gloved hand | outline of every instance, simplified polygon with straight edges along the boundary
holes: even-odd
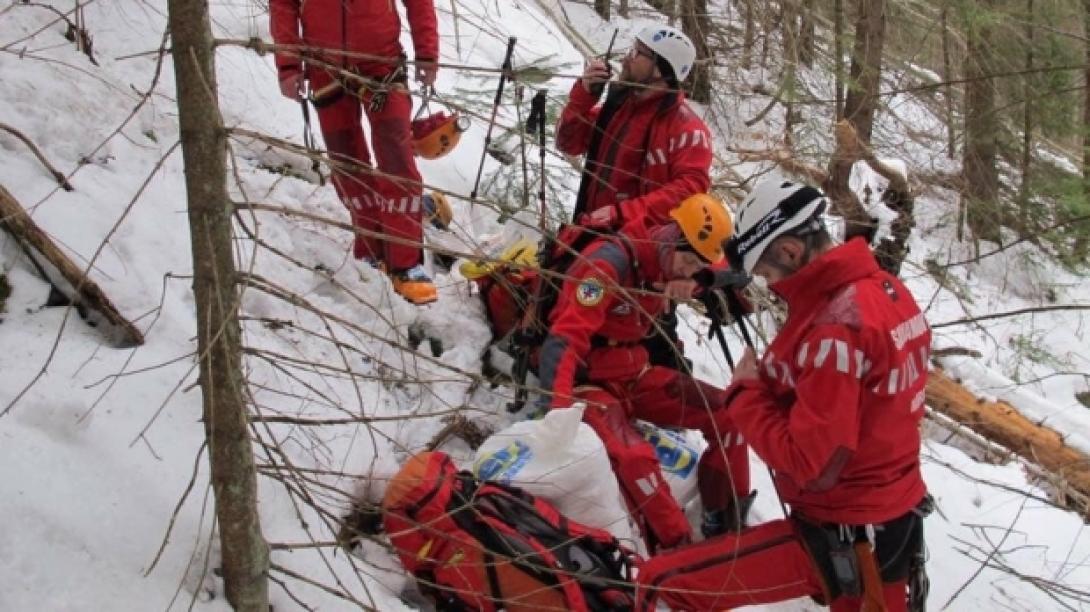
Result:
[[[733,321],[733,316],[730,310],[730,306],[727,295],[722,289],[712,289],[708,288],[696,293],[695,298],[703,304],[706,316],[712,321],[713,325],[726,325]]]
[[[426,86],[433,86],[436,80],[438,69],[438,65],[434,61],[417,59],[415,70],[415,80]]]
[[[620,209],[616,206],[607,206],[596,210],[590,213],[584,213],[579,220],[579,224],[587,228],[602,231],[611,231],[622,225],[622,218],[620,213]]]
[[[740,301],[736,292],[748,285],[752,278],[743,272],[727,269],[714,269],[706,266],[691,277],[704,289],[694,295],[705,307],[708,317],[720,324],[732,322],[734,312],[746,313],[750,310]]]
[[[287,70],[281,72],[279,86],[280,84],[280,90],[283,96],[294,101],[302,100],[303,94],[304,76],[299,70]]]
[[[585,67],[584,72],[580,80],[583,86],[588,93],[597,96],[601,95],[605,84],[610,79],[610,69],[608,64],[602,59],[595,58],[588,61]]]

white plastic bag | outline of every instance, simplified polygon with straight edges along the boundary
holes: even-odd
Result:
[[[673,496],[683,508],[699,495],[697,483],[697,465],[702,454],[707,447],[707,443],[700,432],[693,430],[682,430],[678,431],[661,428],[651,423],[637,420],[634,425],[643,437],[654,446],[665,479],[670,487]]]
[[[627,545],[633,546],[637,541],[604,446],[592,429],[581,421],[585,405],[577,404],[571,408],[550,410],[542,419],[519,422],[490,436],[477,450],[473,471],[478,478],[510,484],[548,501],[568,518],[591,527],[605,529]]]

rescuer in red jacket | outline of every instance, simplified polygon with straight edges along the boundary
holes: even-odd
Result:
[[[691,528],[663,477],[653,448],[629,422],[635,417],[661,425],[701,429],[710,444],[697,469],[700,494],[705,508],[725,512],[750,492],[746,445],[734,434],[723,410],[725,392],[673,369],[652,366],[641,342],[670,300],[690,299],[698,286],[692,275],[723,257],[721,243],[730,233],[730,219],[722,203],[705,193],[690,197],[667,215],[671,222],[649,231],[636,224],[615,235],[605,235],[588,245],[566,274],[539,357],[540,382],[553,408],[565,408],[579,400],[587,403],[584,419],[602,440],[633,516],[640,520],[649,549],[672,547],[690,541]]]
[[[726,246],[732,265],[764,278],[788,306],[788,319],[759,361],[749,349],[740,361],[728,391],[730,420],[751,447],[774,470],[777,492],[791,510],[791,517],[712,539],[653,558],[641,570],[638,577],[639,610],[652,610],[659,599],[674,609],[709,610],[772,602],[810,594],[839,610],[915,610],[927,593],[922,564],[922,520],[931,506],[920,471],[918,426],[923,414],[931,331],[912,295],[898,279],[880,269],[863,239],[835,245],[822,223],[826,200],[819,190],[781,178],[770,178],[757,185],[738,211],[736,233]]]
[[[691,70],[697,52],[686,34],[672,27],[655,25],[641,29],[623,60],[619,80],[610,83],[604,103],[598,103],[611,70],[601,58],[589,61],[581,79],[574,84],[557,126],[556,137],[558,149],[568,155],[585,156],[583,174],[574,211],[574,222],[599,229],[616,229],[627,223],[645,223],[648,227],[669,222],[667,213],[686,197],[707,191],[710,185],[709,169],[713,158],[710,133],[704,121],[691,109],[679,87]],[[686,371],[676,330],[676,318],[672,308],[665,310],[655,332],[646,342],[653,362]]]
[[[393,0],[269,0],[271,31],[275,43],[299,48],[277,50],[276,59],[282,94],[293,100],[303,99],[305,82],[309,82],[310,100],[315,105],[324,140],[334,166],[333,184],[343,204],[349,209],[354,227],[374,234],[356,233],[353,256],[387,268],[396,291],[413,303],[422,304],[436,300],[436,289],[422,265],[422,181],[413,156],[410,126],[411,101],[405,72],[404,53],[399,41],[401,23]],[[437,22],[433,0],[404,0],[414,47],[416,80],[429,86],[435,83],[439,48]],[[360,122],[364,113],[371,127],[373,158]],[[398,239],[385,241],[379,234]]]

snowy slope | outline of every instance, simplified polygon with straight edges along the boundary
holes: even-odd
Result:
[[[199,395],[192,366],[195,341],[189,240],[170,60],[153,83],[165,18],[162,8],[132,0],[88,4],[84,21],[94,35],[97,68],[67,42],[53,12],[25,4],[0,8],[0,120],[26,133],[58,168],[73,175],[74,193],[59,191],[21,142],[0,130],[0,181],[78,262],[93,265],[92,277],[148,338],[135,350],[110,349],[74,312],[43,307],[48,290],[9,238],[0,237],[0,261],[14,289],[0,324],[0,410],[21,394],[0,428],[0,610],[115,610],[190,609],[226,610],[221,584],[208,572],[216,557]],[[271,212],[240,216],[264,246],[238,240],[239,265],[297,297],[295,306],[251,286],[243,294],[246,365],[259,414],[328,420],[366,414],[372,423],[316,427],[271,423],[258,425],[257,462],[309,469],[309,481],[290,480],[293,492],[303,487],[333,516],[347,508],[347,495],[378,483],[434,434],[444,413],[467,407],[471,417],[502,423],[506,391],[479,384],[480,356],[489,338],[482,311],[458,276],[440,274],[441,301],[428,309],[414,309],[392,294],[386,279],[346,258],[347,232]],[[1024,574],[1079,587],[1090,583],[1090,542],[1078,517],[1017,493],[1032,490],[1019,467],[979,465],[951,446],[929,441],[924,453],[926,476],[943,510],[929,522],[934,606],[940,606],[973,577],[983,559],[1002,539],[1000,559]],[[984,334],[965,326],[941,329],[940,344],[979,347],[987,358],[953,364],[986,394],[1010,397],[1087,447],[1088,412],[1072,401],[1080,380],[1060,376],[1015,388],[1004,377],[1044,377],[1060,365],[1018,361],[1009,339],[1028,333],[1072,361],[1062,369],[1087,370],[1079,320],[1070,313],[998,322]],[[449,5],[439,6],[445,63],[497,68],[509,36],[518,36],[515,67],[541,60],[577,72],[582,57],[550,18],[567,15],[575,31],[602,50],[611,33],[586,6],[469,0],[458,3],[457,26]],[[300,108],[278,96],[271,58],[226,45],[217,54],[221,105],[227,125],[301,142]],[[382,548],[369,544],[361,560],[322,546],[273,551],[273,561],[377,610],[397,610],[405,578]],[[286,162],[305,173],[306,160],[253,139],[232,137],[236,199],[292,207],[342,221],[346,218],[330,187],[262,170]],[[968,271],[974,313],[1033,305],[1040,284],[1054,286],[1063,300],[1086,303],[1090,291],[1028,251],[1012,250]],[[935,323],[964,317],[961,305],[921,270],[924,258],[966,259],[970,251],[952,242],[949,193],[921,198],[909,281]],[[275,479],[261,476],[261,513],[266,538],[279,545],[331,541],[330,522]],[[986,569],[952,602],[951,609],[1051,610],[1059,605],[1039,588],[996,569]],[[499,242],[536,223],[530,212],[500,226],[490,206],[456,202],[457,234],[431,237],[448,248],[470,252],[489,235]],[[420,165],[428,184],[465,195],[472,189],[486,124],[478,117],[454,157]],[[268,37],[267,20],[256,2],[214,5],[216,36],[233,39]],[[319,610],[356,609],[360,605],[274,571],[292,592],[271,586],[276,610],[302,609],[296,598]],[[450,68],[441,71],[440,91],[468,92],[486,118],[495,75]],[[694,316],[686,333],[698,375],[722,385],[728,379],[722,358],[697,338],[703,324]],[[716,117],[719,133],[728,136],[764,101],[734,94],[736,81],[765,77],[741,73],[722,94],[737,114]],[[443,342],[443,353],[405,350],[410,328],[419,328]],[[758,518],[776,518],[780,509],[769,486],[759,478]],[[895,106],[916,121],[935,121],[908,98]],[[572,80],[559,76],[548,83],[552,97],[563,97]],[[501,125],[514,125],[516,113],[507,104],[498,115]],[[900,152],[913,164],[932,155],[921,150]],[[170,541],[146,578],[171,522]],[[812,605],[794,601],[769,609],[803,609]],[[568,166],[553,155],[548,163],[559,172]],[[135,111],[141,91],[156,92]],[[192,477],[192,490],[171,519]],[[448,448],[463,458],[467,450],[454,443]],[[410,420],[381,420],[408,413]]]

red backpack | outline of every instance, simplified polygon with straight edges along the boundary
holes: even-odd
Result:
[[[458,472],[447,454],[440,452],[424,452],[413,457],[391,481],[383,502],[385,529],[403,565],[417,580],[421,590],[435,601],[438,610],[467,610],[525,612],[544,610],[607,611],[632,610],[631,568],[636,557],[607,532],[567,520],[550,504],[512,487],[477,480],[468,472]]]

